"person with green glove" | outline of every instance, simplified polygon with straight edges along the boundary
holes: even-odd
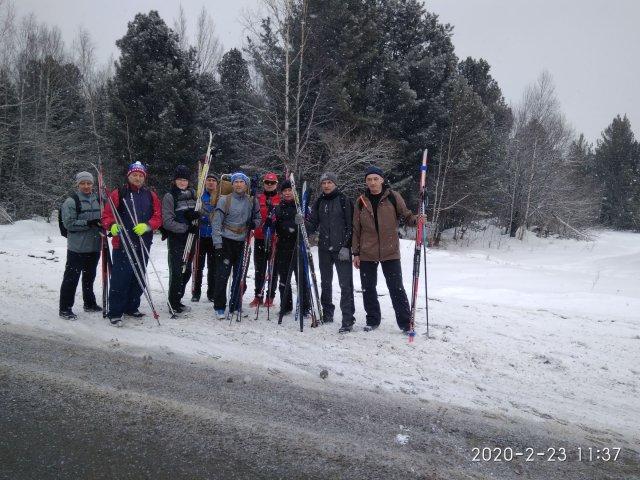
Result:
[[[113,248],[112,259],[113,264],[109,292],[109,307],[108,316],[113,326],[122,326],[122,315],[140,317],[145,315],[138,310],[143,291],[135,272],[144,280],[148,255],[153,239],[153,231],[159,228],[162,222],[162,212],[160,200],[156,194],[144,186],[147,174],[144,165],[138,161],[129,166],[127,177],[127,184],[113,191],[103,212],[102,223],[112,236],[112,244]],[[127,246],[135,251],[135,255],[128,255],[122,243],[128,240]],[[121,223],[116,222],[116,216],[111,207],[111,202],[115,207]]]

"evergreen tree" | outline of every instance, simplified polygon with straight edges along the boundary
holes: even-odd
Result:
[[[630,122],[626,115],[622,118],[618,115],[604,131],[595,151],[595,168],[599,182],[602,186],[602,201],[600,218],[603,224],[618,229],[627,229],[640,230],[640,148],[631,129]]]
[[[155,10],[147,14],[137,14],[129,24],[126,35],[115,43],[122,53],[115,65],[115,74],[109,83],[110,120],[108,128],[113,154],[124,170],[127,164],[138,160],[147,165],[151,184],[165,188],[176,164],[186,164],[193,165],[203,150],[206,140],[197,126],[198,115],[197,110],[198,90],[194,49],[184,51],[180,49],[178,37],[165,23]]]

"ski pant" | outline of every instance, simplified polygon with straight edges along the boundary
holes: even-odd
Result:
[[[134,250],[142,263],[141,266],[136,260],[134,255],[132,259],[133,265],[129,260],[123,246],[122,248],[113,249],[112,259],[113,261],[109,293],[109,310],[108,315],[109,319],[121,318],[124,313],[132,313],[138,310],[140,304],[140,300],[143,290],[134,272],[134,267],[138,274],[144,285],[146,276],[146,267],[148,260],[147,256],[139,249]]]
[[[306,273],[304,269],[304,264],[300,250],[296,250],[298,254],[294,256],[294,250],[290,249],[278,249],[276,256],[276,265],[280,281],[279,281],[280,303],[281,301],[280,312],[283,314],[293,311],[293,306],[291,282],[292,274],[296,279],[296,283],[298,287],[298,297],[302,289],[303,294],[302,301],[302,308],[303,312],[310,309],[310,294],[306,278]],[[301,278],[298,277],[298,265],[300,268]]]
[[[191,276],[191,261],[187,261],[185,272],[182,272],[184,251],[187,241],[188,234],[170,234],[167,239],[169,274],[169,288],[168,297],[170,305],[174,310],[178,308],[184,295],[186,286]],[[193,259],[193,247],[190,253],[190,259]]]
[[[214,310],[224,310],[227,304],[227,300],[226,293],[229,277],[233,269],[233,279],[231,293],[231,297],[229,300],[229,312],[235,312],[239,303],[239,288],[243,254],[245,241],[241,241],[231,240],[223,237],[221,249],[216,250],[216,279],[215,283]]]
[[[336,269],[339,281],[341,297],[340,300],[340,307],[342,314],[342,327],[351,327],[355,322],[354,312],[355,314],[353,284],[353,269],[350,261],[339,261],[337,252],[319,249],[319,264],[321,279],[321,302],[324,322],[329,322],[333,321],[335,307],[332,300],[333,270],[334,264]]]
[[[200,237],[198,248],[197,267],[194,282],[192,286],[192,295],[199,299],[201,296],[201,290],[205,265],[205,261],[206,259],[207,275],[207,299],[213,299],[215,294],[215,283],[216,267],[212,237]]]
[[[382,270],[384,275],[391,299],[397,322],[399,328],[403,329],[409,327],[410,319],[410,308],[407,295],[402,282],[402,273],[400,260],[376,261],[360,261],[360,275],[363,294],[363,301],[366,314],[366,323],[370,326],[378,326],[381,321],[381,314],[377,291],[377,276],[378,264],[382,265]]]
[[[265,280],[265,275],[270,254],[273,247],[273,243],[270,239],[271,244],[268,253],[266,246],[266,239],[255,239],[254,244],[254,257],[255,279],[255,297],[261,297],[262,290]],[[277,271],[272,271],[270,283],[270,291],[268,295],[268,298],[274,299],[277,288],[278,272]]]
[[[64,310],[71,309],[74,304],[76,290],[82,274],[82,295],[85,306],[92,306],[96,305],[96,298],[93,289],[97,266],[100,256],[100,252],[78,253],[67,249],[67,257],[63,279],[60,290],[59,309]]]

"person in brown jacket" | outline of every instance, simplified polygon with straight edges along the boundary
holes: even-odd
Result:
[[[407,225],[414,226],[417,222],[417,217],[407,207],[401,195],[384,185],[384,172],[376,167],[369,167],[365,174],[366,191],[358,199],[354,208],[352,241],[353,263],[354,267],[360,270],[360,274],[364,305],[366,313],[366,331],[375,330],[381,323],[381,314],[377,291],[377,278],[378,264],[381,265],[390,295],[398,326],[403,331],[409,331],[410,309],[407,295],[403,285],[400,257],[400,244],[397,230],[398,220],[402,218]]]

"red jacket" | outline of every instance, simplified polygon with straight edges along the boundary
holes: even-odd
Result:
[[[280,203],[279,193],[276,192],[273,196],[268,196],[263,193],[257,195],[258,202],[260,207],[260,213],[263,225],[267,217],[275,211],[275,207]],[[264,239],[265,237],[262,226],[255,229],[254,235],[256,239]],[[266,203],[268,198],[270,206]]]
[[[124,227],[132,238],[136,237],[133,228],[137,223],[146,223],[151,227],[152,231],[143,234],[142,237],[148,248],[151,244],[153,231],[158,229],[162,223],[161,203],[157,195],[152,191],[144,187],[140,189],[128,183],[123,190],[124,200],[131,211],[135,218],[131,218],[126,207],[120,208],[120,193],[118,187],[111,192],[110,197],[120,216]],[[121,223],[116,221],[116,217],[111,207],[111,202],[108,202],[104,209],[102,217],[102,223],[107,232],[114,223]],[[119,236],[112,238],[113,248],[119,248]]]

